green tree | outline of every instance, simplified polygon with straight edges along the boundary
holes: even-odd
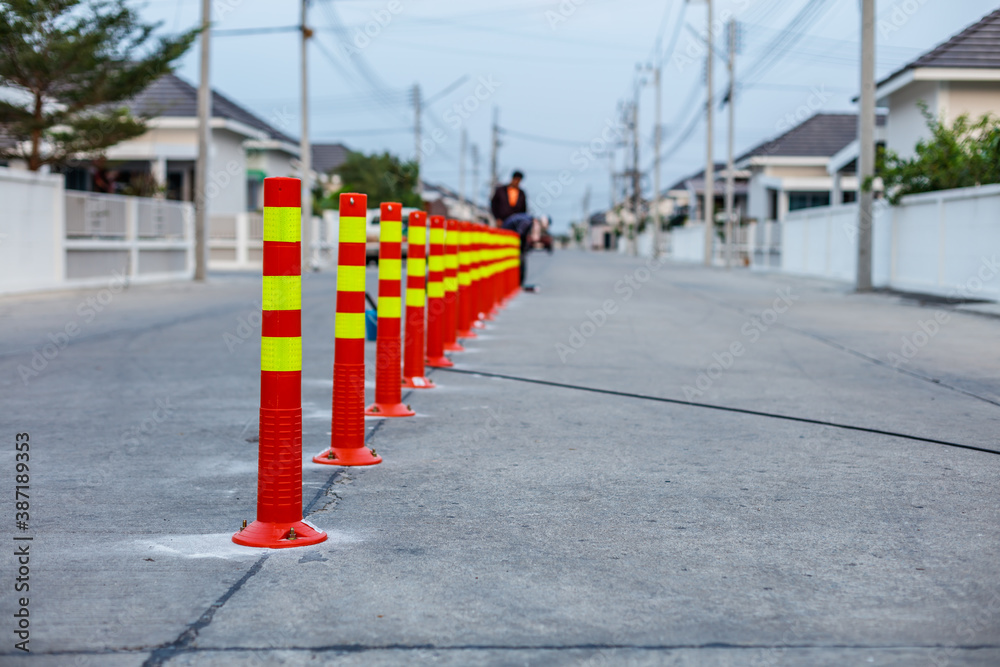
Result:
[[[397,157],[388,153],[366,155],[362,153],[352,151],[348,155],[344,163],[333,171],[340,176],[343,185],[340,192],[355,192],[367,194],[370,205],[377,205],[381,202],[396,201],[407,207],[422,208],[423,204],[421,197],[415,192],[417,180],[417,168],[415,162],[403,162]],[[339,207],[339,196],[333,194],[322,202],[322,208],[335,209]]]
[[[0,151],[0,157],[24,159],[31,171],[77,158],[99,155],[109,146],[145,133],[146,119],[131,114],[126,103],[159,77],[173,71],[173,63],[186,52],[197,36],[197,29],[174,37],[154,39],[152,33],[160,26],[141,23],[137,13],[120,0],[0,0],[0,85],[9,92],[0,99],[0,131],[16,144]]]
[[[987,113],[974,123],[966,113],[956,118],[950,126],[934,117],[924,103],[920,102],[920,107],[931,133],[929,138],[917,141],[914,157],[904,159],[893,151],[880,151],[877,159],[876,174],[882,177],[888,199],[893,204],[897,204],[902,197],[908,194],[974,186],[1000,182],[1000,119]]]

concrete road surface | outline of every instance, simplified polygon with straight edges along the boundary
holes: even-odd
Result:
[[[308,459],[329,444],[335,275],[314,273],[303,281],[304,502],[309,520],[329,533],[329,541],[313,547],[268,551],[238,547],[229,540],[243,519],[254,520],[259,376],[259,277],[215,274],[209,283],[105,289],[0,299],[0,432],[3,440],[0,515],[7,546],[0,557],[0,665],[402,665],[1000,665],[1000,455],[1000,432],[1000,320],[886,294],[853,295],[844,285],[568,251],[531,257],[531,277],[543,290],[519,296],[456,361],[458,369],[485,373],[433,372],[439,389],[408,394],[416,418],[368,422],[370,442],[386,460],[379,467],[347,469],[313,465]],[[16,445],[19,432],[30,436],[29,517],[24,531],[16,525]],[[16,649],[21,597],[28,598],[30,656]],[[15,593],[23,544],[29,544],[29,592]]]

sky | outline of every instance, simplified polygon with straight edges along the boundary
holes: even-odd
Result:
[[[661,65],[662,143],[661,190],[703,167],[706,159],[705,56],[707,4],[702,0],[337,0],[310,0],[308,24],[316,31],[309,48],[309,118],[313,142],[341,142],[359,152],[389,151],[405,159],[415,158],[413,87],[418,84],[423,102],[422,178],[459,190],[462,131],[478,152],[478,180],[470,157],[466,161],[465,193],[483,204],[488,199],[492,116],[496,108],[502,133],[497,165],[501,181],[520,168],[532,210],[552,216],[554,230],[563,231],[584,213],[606,209],[611,199],[611,169],[625,169],[620,103],[638,97],[644,193],[652,195],[655,107],[651,68]],[[727,84],[724,20],[734,18],[740,25],[736,69],[734,152],[738,155],[816,112],[852,111],[858,88],[859,0],[714,0],[714,90],[721,93]],[[212,86],[297,139],[301,125],[299,32],[280,30],[299,24],[300,3],[287,0],[213,0]],[[876,77],[884,77],[997,8],[998,0],[877,0]],[[139,4],[144,20],[159,22],[163,33],[178,32],[199,24],[200,0],[147,0]],[[715,100],[713,150],[716,162],[727,158],[726,112]],[[180,62],[177,73],[194,84],[199,77],[197,45]],[[270,27],[276,31],[251,35],[239,30]]]

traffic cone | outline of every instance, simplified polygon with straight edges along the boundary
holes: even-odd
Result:
[[[364,414],[370,416],[393,417],[407,417],[415,415],[414,411],[401,402],[402,379],[401,374],[401,288],[402,204],[395,203],[381,203],[379,262],[378,318],[375,402],[365,409]]]
[[[383,460],[372,450],[365,446],[364,399],[365,362],[364,351],[365,321],[365,297],[366,227],[367,198],[365,194],[341,193],[340,198],[340,214],[335,335],[335,353],[333,380],[331,447],[314,457],[314,463],[344,466],[360,466],[378,464]]]
[[[428,378],[424,376],[425,304],[426,300],[425,284],[427,269],[426,251],[427,239],[427,214],[417,210],[409,215],[407,246],[407,278],[406,295],[403,377],[403,386],[412,389],[423,389],[434,388],[435,384]]]
[[[472,285],[472,271],[471,224],[467,222],[461,222],[459,228],[459,262],[458,277],[459,281],[458,298],[458,306],[457,339],[473,339],[479,336],[471,329],[474,320],[473,309],[474,295]]]
[[[258,452],[257,519],[233,535],[232,541],[243,546],[277,548],[313,545],[327,540],[327,534],[302,520],[301,301],[301,181],[295,178],[269,178],[264,180],[264,208],[261,365],[261,391]]]
[[[444,277],[445,300],[444,351],[461,352],[466,349],[457,340],[459,296],[459,256],[458,252],[460,232],[459,228],[461,223],[456,220],[446,220]]]
[[[430,250],[427,294],[428,296],[426,365],[432,367],[450,367],[455,364],[444,355],[444,338],[446,322],[446,313],[444,279],[445,263],[445,220],[443,216],[430,216]]]

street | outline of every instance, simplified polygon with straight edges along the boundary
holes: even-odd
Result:
[[[521,294],[455,359],[456,371],[432,370],[438,389],[403,392],[416,418],[367,421],[369,443],[385,460],[381,465],[352,469],[314,465],[310,457],[329,446],[336,282],[333,270],[303,276],[303,500],[306,518],[330,535],[322,545],[270,551],[236,546],[230,538],[255,511],[260,354],[260,276],[252,273],[212,273],[208,282],[135,286],[7,297],[0,300],[0,391],[3,397],[4,478],[15,478],[15,433],[30,434],[31,655],[0,646],[3,665],[155,665],[302,664],[706,665],[994,665],[1000,662],[1000,490],[1000,389],[997,315],[883,292],[858,296],[845,285],[813,279],[565,250],[529,257],[529,278],[541,291]],[[10,552],[0,560],[4,588],[15,585],[16,559]],[[13,527],[15,497],[3,494],[0,515]],[[11,620],[19,599],[2,596],[0,615]],[[374,343],[368,343],[369,400],[374,388]],[[717,410],[684,401],[759,413]]]

